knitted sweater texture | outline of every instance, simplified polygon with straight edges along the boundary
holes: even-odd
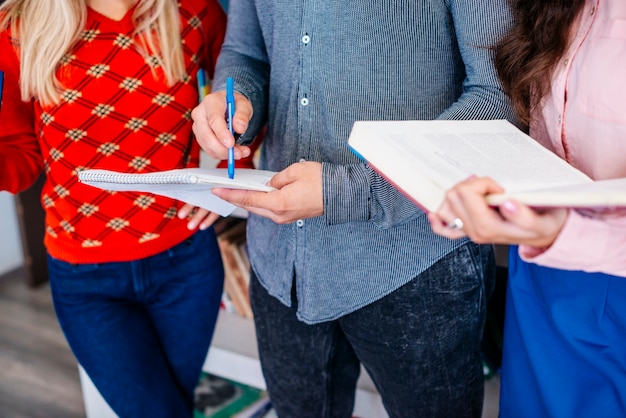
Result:
[[[182,203],[171,199],[138,192],[108,192],[79,183],[76,174],[83,169],[104,169],[133,173],[142,173],[197,166],[199,162],[199,149],[191,130],[191,111],[198,101],[196,74],[199,68],[206,68],[211,76],[221,45],[225,28],[225,15],[217,2],[197,0],[180,0],[179,6],[187,78],[168,87],[161,68],[135,35],[131,10],[118,22],[89,9],[86,26],[78,41],[60,64],[57,74],[63,88],[60,103],[44,107],[37,100],[24,104],[18,95],[19,59],[13,47],[17,42],[7,30],[0,35],[0,70],[5,71],[7,87],[0,116],[0,161],[13,176],[0,178],[0,189],[14,192],[25,188],[43,162],[46,179],[41,198],[46,214],[45,244],[50,256],[73,263],[92,263],[135,260],[161,252],[184,240],[193,233],[186,228],[187,221],[178,219],[176,214]]]

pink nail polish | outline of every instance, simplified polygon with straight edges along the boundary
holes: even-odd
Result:
[[[510,201],[506,201],[502,206],[504,210],[505,210],[508,212],[513,214],[517,212],[518,208],[517,207],[514,203]]]

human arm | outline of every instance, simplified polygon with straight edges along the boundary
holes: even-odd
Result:
[[[466,77],[463,83],[463,91],[457,100],[437,117],[437,119],[506,119],[517,124],[512,107],[499,82],[493,62],[493,48],[499,40],[509,29],[513,22],[510,8],[507,1],[499,0],[488,2],[472,0],[451,0],[449,6],[460,54],[464,64]]]
[[[342,165],[303,161],[291,165],[274,176],[268,184],[278,190],[267,193],[241,190],[213,189],[213,193],[222,198],[253,213],[267,217],[277,223],[288,223],[298,220],[324,215],[329,225],[355,221],[370,222],[382,228],[389,228],[401,223],[410,221],[420,214],[415,205],[395,188],[390,186],[381,177],[374,174],[363,164],[352,164]],[[360,192],[362,186],[371,187],[378,188],[377,198],[384,198],[386,204],[371,200],[368,194]],[[341,192],[352,195],[329,200],[327,196]],[[338,184],[326,185],[327,181],[341,181],[343,187],[334,187]],[[335,170],[334,175],[324,175],[324,170]]]
[[[33,102],[22,102],[19,86],[19,63],[13,47],[6,32],[1,32],[0,37],[0,52],[0,71],[4,71],[4,86],[0,111],[0,189],[13,193],[17,193],[30,187],[41,173],[43,166],[43,162],[34,128],[34,119]]]
[[[608,273],[626,278],[626,216],[626,212],[593,216],[572,209],[555,242],[547,248],[537,248],[526,245],[520,245],[519,250],[520,257],[529,262],[547,266],[565,269]]]
[[[496,1],[488,4],[478,1],[447,1],[451,27],[447,29],[451,32],[452,43],[457,42],[458,54],[453,45],[451,54],[457,57],[456,62],[452,58],[441,64],[439,70],[451,68],[462,68],[451,72],[447,83],[454,84],[456,75],[460,73],[462,84],[458,86],[460,93],[442,109],[438,109],[439,113],[427,118],[444,119],[504,119],[515,121],[513,110],[499,82],[493,65],[491,48],[508,29],[512,22],[510,12],[505,1]],[[325,188],[326,201],[340,208],[346,203],[346,196],[352,196],[354,204],[360,201],[361,207],[370,207],[367,212],[368,220],[386,226],[393,226],[416,217],[414,207],[412,216],[409,209],[412,205],[405,197],[398,193],[372,169],[368,172],[363,172],[357,167],[336,166],[330,167],[325,171],[324,182],[332,187]],[[363,213],[358,211],[348,214],[344,211],[338,210],[330,223],[351,220],[363,220]],[[431,94],[436,98],[438,93],[426,86],[415,90],[413,94]],[[408,115],[404,116],[401,110],[395,117],[399,119],[423,118],[423,116]],[[447,45],[445,37],[440,37],[440,45],[444,52]],[[433,85],[441,79],[434,70],[432,78]],[[411,78],[403,77],[406,86],[411,85]],[[431,29],[435,32],[442,29],[431,25]],[[402,103],[403,98],[401,92],[398,96],[398,102]],[[348,183],[343,180],[349,177],[354,181]],[[355,187],[360,188],[360,193],[353,193]],[[369,115],[362,115],[359,119],[367,119]],[[341,189],[336,185],[348,185]],[[355,218],[358,213],[361,217]]]
[[[505,119],[515,121],[512,108],[498,80],[492,60],[492,47],[508,29],[513,22],[506,1],[496,1],[488,4],[478,1],[449,1],[448,6],[452,27],[448,29],[453,33],[452,40],[456,42],[458,49],[456,56],[460,56],[456,63],[451,59],[445,65],[462,69],[451,74],[448,83],[453,83],[453,74],[463,73],[460,95],[432,118],[439,119]],[[389,190],[390,185],[373,171],[358,174],[358,168],[351,167],[348,172],[342,166],[328,169],[334,180],[327,182],[332,185],[345,184],[341,180],[349,176],[358,181],[352,185],[360,185],[362,191],[369,195],[360,195],[363,208],[370,204],[369,219],[384,225],[396,225],[410,218],[409,212],[403,206],[407,204],[406,198]],[[338,192],[327,202],[337,202],[340,208],[339,199],[345,202],[346,195],[352,192],[347,188]],[[338,186],[326,189],[335,192]],[[440,46],[447,45],[444,38]],[[422,93],[430,91],[427,86]],[[355,202],[360,196],[354,194]],[[439,29],[432,26],[433,32]],[[435,75],[432,81],[438,80]],[[416,117],[409,115],[409,119]]]
[[[218,80],[223,67],[228,74],[242,72],[244,81],[248,74],[241,69],[254,70],[254,63],[264,63],[268,55],[272,57],[271,136],[262,159],[266,167],[277,171],[302,160],[322,162],[322,186],[325,221],[330,225],[348,222],[369,222],[385,228],[409,222],[423,215],[409,200],[349,151],[345,143],[354,120],[405,119],[432,119],[442,115],[463,93],[464,67],[457,45],[457,38],[448,2],[437,3],[435,10],[426,10],[409,2],[402,2],[408,13],[401,15],[378,3],[365,9],[355,4],[324,3],[317,6],[316,14],[327,16],[335,15],[358,16],[363,19],[348,19],[340,23],[333,19],[314,19],[308,24],[313,35],[310,43],[301,36],[299,25],[289,23],[299,19],[298,6],[293,14],[279,7],[280,22],[270,2],[259,1],[246,9],[256,11],[254,19],[235,30],[230,21],[226,42],[218,64]],[[242,82],[241,90],[253,102],[254,118],[267,109],[264,100],[254,101],[254,87],[263,87],[260,83],[252,86],[251,94]],[[480,77],[488,79],[484,84],[498,84],[492,70],[488,75],[476,70],[472,78],[474,84],[480,84]],[[368,18],[377,20],[384,29],[384,36],[374,36],[381,30],[359,24]],[[500,117],[501,113],[490,113],[491,108],[478,103],[481,118]],[[232,1],[229,14],[241,8],[245,0]],[[396,39],[416,39],[405,48],[399,48]],[[251,71],[259,83],[267,79],[262,72]],[[258,28],[257,15],[264,24],[262,33]],[[229,44],[231,30],[235,32],[232,48]],[[235,55],[230,65],[223,59]],[[472,106],[471,97],[462,106]],[[491,63],[489,53],[484,60]],[[267,41],[268,53],[262,40]],[[239,49],[239,54],[229,54]]]
[[[250,151],[247,147],[238,144],[249,144],[257,135],[265,123],[266,114],[267,88],[269,81],[269,63],[258,21],[252,3],[248,1],[237,1],[229,4],[228,29],[220,53],[213,81],[213,90],[193,112],[194,132],[202,148],[211,156],[218,159],[225,159],[227,148],[235,145],[235,155],[237,159],[249,155]],[[226,108],[224,87],[227,77],[233,77],[234,83],[236,111],[233,120],[233,129],[239,137],[237,144],[229,131],[224,117]]]

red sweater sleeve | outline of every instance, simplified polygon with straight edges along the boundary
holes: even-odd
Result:
[[[34,183],[42,169],[43,162],[34,128],[34,114],[32,102],[23,102],[20,97],[19,80],[19,64],[18,59],[7,32],[0,33],[0,71],[4,71],[4,86],[1,99],[0,116],[0,190],[4,190],[14,193],[24,190]]]

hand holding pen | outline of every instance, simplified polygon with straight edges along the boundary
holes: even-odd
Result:
[[[197,107],[192,111],[193,129],[196,140],[209,157],[218,161],[227,160],[229,151],[233,148],[232,159],[239,159],[249,157],[251,153],[250,147],[243,145],[235,144],[234,139],[246,131],[250,119],[253,113],[252,104],[244,95],[235,92],[231,98],[233,105],[231,110],[234,117],[228,118],[229,113],[225,90],[217,90],[207,95]],[[227,123],[229,118],[233,124]],[[234,105],[236,101],[236,113]]]

